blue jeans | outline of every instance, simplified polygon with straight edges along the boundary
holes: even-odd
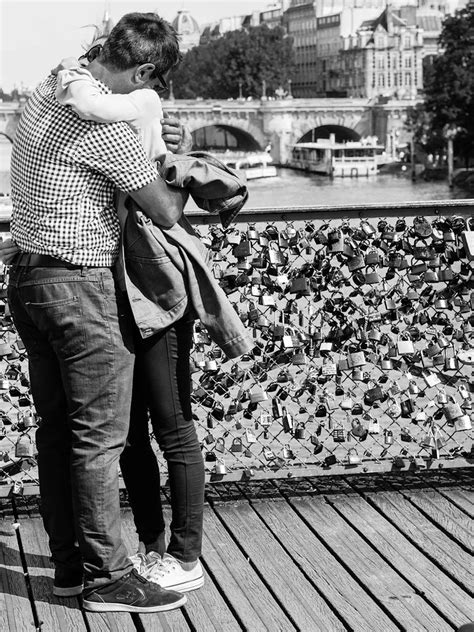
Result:
[[[77,570],[83,563],[85,576],[85,587],[89,589],[115,581],[132,569],[121,535],[118,472],[119,460],[128,432],[134,359],[132,318],[127,300],[116,288],[113,272],[108,268],[49,268],[13,266],[10,271],[8,298],[13,320],[28,354],[32,397],[41,421],[36,434],[42,514],[54,564],[63,570]]]
[[[203,458],[191,411],[191,384],[189,360],[192,343],[193,323],[185,317],[178,323],[147,339],[141,339],[137,331],[135,340],[136,358],[130,427],[127,445],[120,459],[122,472],[140,541],[150,545],[165,529],[160,494],[160,474],[158,464],[150,442],[148,412],[150,416],[153,433],[167,462],[171,501],[172,519],[170,527],[171,535],[167,551],[177,559],[184,562],[196,561],[201,554],[205,474]]]

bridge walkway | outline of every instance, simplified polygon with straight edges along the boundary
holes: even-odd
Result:
[[[203,557],[206,579],[204,588],[188,595],[188,603],[180,610],[155,615],[103,614],[85,613],[78,598],[58,599],[51,596],[53,572],[36,499],[28,496],[2,500],[0,532],[0,629],[10,632],[28,632],[36,629],[45,632],[132,632],[139,631],[195,632],[324,631],[391,632],[396,630],[442,632],[453,630],[474,619],[472,592],[472,519],[474,512],[474,495],[469,470],[454,470],[422,474],[349,476],[209,485],[207,489]],[[124,536],[132,552],[137,544],[131,514],[124,496],[123,511]]]

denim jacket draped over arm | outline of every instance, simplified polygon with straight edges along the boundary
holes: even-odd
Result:
[[[183,214],[179,222],[170,228],[163,228],[153,223],[132,199],[121,197],[119,204],[125,204],[128,212],[122,230],[122,250],[119,263],[135,320],[142,338],[151,336],[176,322],[189,312],[196,315],[207,329],[210,337],[230,359],[248,352],[254,346],[251,335],[214,277],[208,265],[208,252]],[[245,183],[238,174],[215,158],[202,152],[190,154],[168,154],[160,170],[161,176],[169,185],[186,188],[198,206],[212,213],[218,213],[223,227],[228,226],[247,200],[248,192]]]

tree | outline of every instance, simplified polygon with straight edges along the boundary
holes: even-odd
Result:
[[[244,96],[260,97],[262,93],[262,85],[264,81],[268,94],[273,94],[279,86],[285,86],[294,73],[294,56],[291,38],[287,37],[284,30],[280,27],[270,29],[266,24],[248,29],[228,32],[221,37],[206,44],[200,45],[192,49],[186,54],[182,63],[172,74],[174,96],[178,98],[194,98],[199,97],[221,99],[239,97],[239,82]]]
[[[421,122],[417,129],[418,138],[428,147],[438,146],[448,130],[456,130],[454,145],[456,154],[462,156],[467,165],[474,149],[474,4],[469,2],[469,5],[444,21],[439,43],[443,54],[435,58],[425,84],[424,115],[419,117]]]

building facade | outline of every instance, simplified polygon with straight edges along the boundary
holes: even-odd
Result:
[[[429,63],[429,58],[439,54],[438,40],[445,17],[466,5],[466,0],[438,2],[427,0],[293,0],[284,15],[283,22],[294,43],[296,67],[292,93],[296,97],[351,97],[366,98],[381,97],[414,98],[423,91],[423,63]]]

